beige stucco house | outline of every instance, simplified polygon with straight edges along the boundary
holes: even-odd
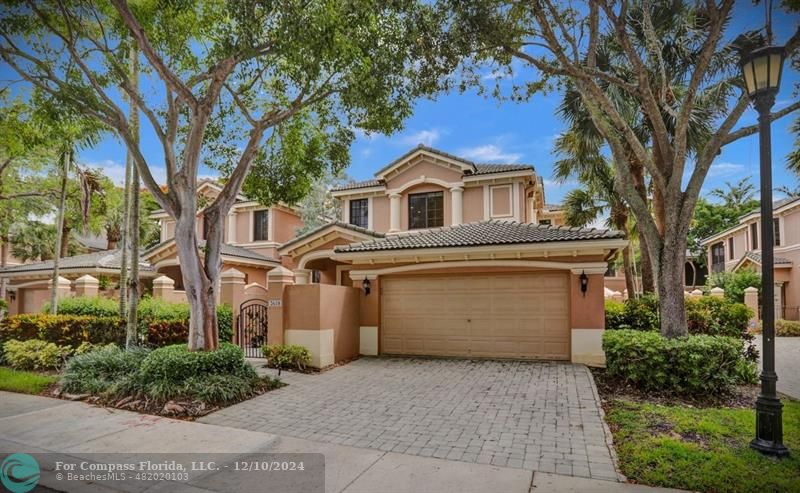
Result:
[[[776,303],[776,316],[790,320],[800,320],[800,271],[797,266],[800,262],[800,198],[789,198],[775,202],[773,206],[774,219],[773,223],[775,244],[774,251],[774,271]],[[736,225],[700,242],[706,249],[711,273],[747,269],[761,270],[761,238],[760,211],[754,211],[741,217]]]
[[[241,196],[226,221],[221,300],[232,304],[237,312],[254,299],[268,307],[268,330],[256,338],[240,331],[237,341],[246,346],[262,342],[302,344],[311,350],[315,367],[361,355],[408,355],[567,360],[602,365],[601,335],[604,328],[604,275],[610,258],[627,243],[619,232],[563,226],[563,212],[556,206],[546,205],[543,181],[530,165],[477,163],[421,145],[381,168],[372,180],[356,183],[331,192],[342,204],[342,217],[298,237],[294,233],[302,223],[294,208],[283,206],[264,207]],[[173,244],[174,221],[164,213],[155,213],[162,226],[162,242],[142,254],[143,272],[154,279],[154,292],[163,297],[180,296],[180,263]],[[13,268],[0,273],[16,282],[23,281],[25,269]],[[203,182],[198,191],[211,197],[220,190],[214,182]],[[242,309],[240,321],[256,320]],[[198,214],[198,231],[202,232],[202,212]],[[163,286],[171,278],[175,286]]]

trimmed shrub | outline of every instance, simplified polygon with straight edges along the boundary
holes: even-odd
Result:
[[[734,337],[741,337],[743,333],[747,331],[749,322],[752,316],[751,310],[745,305],[741,303],[735,303],[723,298],[705,296],[698,298],[689,298],[685,300],[688,330],[690,334],[724,335]]]
[[[721,272],[712,274],[708,277],[707,284],[707,289],[719,287],[725,290],[725,298],[731,302],[742,303],[744,300],[744,290],[749,287],[754,287],[758,289],[760,300],[762,286],[760,273],[753,270],[745,269],[734,272]]]
[[[718,394],[726,392],[740,382],[743,358],[741,340],[732,337],[720,336],[698,335],[672,339],[667,339],[655,332],[646,332],[631,330],[605,331],[603,338],[603,348],[606,355],[606,363],[609,375],[626,381],[643,391],[656,391],[690,395],[702,393]]]
[[[233,310],[231,306],[227,304],[222,304],[217,307],[218,330],[220,342],[233,342]]]
[[[162,347],[181,343],[186,344],[188,340],[189,330],[189,325],[187,320],[157,320],[146,323],[145,327],[144,339],[147,345],[153,347]]]
[[[311,356],[309,351],[306,347],[298,345],[264,345],[262,348],[262,353],[268,361],[268,364],[278,369],[280,374],[283,369],[294,369],[304,371],[311,360]]]
[[[141,321],[164,320],[188,320],[190,316],[190,309],[188,303],[182,303],[168,302],[161,299],[147,297],[143,297],[140,301],[138,307],[138,316]]]
[[[61,298],[58,303],[58,311],[59,315],[70,315],[89,316],[111,318],[119,317],[119,302],[110,298],[81,296],[81,297]],[[43,306],[42,313],[49,313],[51,303],[47,302]]]
[[[794,321],[779,319],[775,321],[775,332],[777,337],[800,337],[800,321]],[[752,329],[752,333],[759,334],[762,332],[761,322],[757,326]]]
[[[110,343],[125,344],[125,329],[123,320],[116,318],[68,315],[23,314],[5,318],[0,323],[0,342],[15,339],[19,340],[40,339],[61,346],[76,348],[84,342],[89,342],[95,344],[106,344]]]
[[[149,352],[147,349],[138,348],[128,351],[115,347],[107,347],[102,349],[75,356],[68,361],[62,379],[62,387],[65,391],[75,393],[89,393],[97,395],[109,394],[117,395],[136,390],[136,374],[142,362]]]
[[[143,362],[140,372],[145,381],[168,380],[176,382],[182,382],[191,377],[200,377],[213,374],[226,375],[239,375],[249,370],[254,371],[244,358],[244,351],[239,347],[229,343],[223,343],[217,351],[188,351],[186,344],[173,345],[153,350]]]
[[[616,330],[625,328],[627,326],[626,317],[625,303],[612,300],[605,300],[605,325],[606,329],[611,329]]]
[[[4,354],[6,361],[12,368],[20,370],[53,370],[61,367],[71,352],[70,347],[58,346],[55,344],[41,340],[35,339],[25,341],[11,340],[7,341],[3,344]]]
[[[253,393],[259,381],[256,371],[245,361],[243,349],[230,343],[223,343],[217,351],[189,351],[185,345],[174,345],[154,350],[144,359],[137,375],[141,391],[148,396],[155,399],[166,400],[186,395],[197,397],[206,402],[225,402],[242,398]],[[207,382],[209,388],[204,388]]]
[[[776,321],[775,325],[776,329],[776,335],[780,337],[800,337],[800,321],[781,320]]]

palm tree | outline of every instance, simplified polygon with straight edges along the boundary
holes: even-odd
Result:
[[[597,221],[607,212],[606,226],[623,232],[626,238],[630,237],[629,223],[630,213],[627,205],[614,188],[614,176],[612,167],[603,156],[596,152],[594,148],[585,146],[586,141],[576,132],[567,132],[558,137],[555,144],[556,152],[563,157],[555,163],[555,178],[562,182],[575,177],[583,186],[567,193],[563,202],[566,224],[576,227],[584,227]],[[635,296],[637,292],[632,262],[631,248],[629,244],[622,251],[625,282],[629,297]]]

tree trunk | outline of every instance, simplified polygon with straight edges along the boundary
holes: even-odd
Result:
[[[658,289],[661,335],[670,338],[684,336],[688,334],[685,310],[684,277],[685,249],[687,241],[685,235],[667,234],[657,262],[658,270]]]
[[[63,166],[61,176],[59,203],[56,225],[56,242],[54,250],[52,284],[50,296],[50,314],[56,315],[58,311],[59,270],[63,236],[64,236],[64,221],[66,202],[66,193],[68,177],[68,173],[71,166],[72,150],[67,150],[62,154]]]
[[[64,225],[62,227],[62,233],[60,239],[60,245],[59,249],[61,258],[68,257],[69,255],[69,247],[71,232],[71,227]]]
[[[0,245],[0,269],[4,269],[7,267],[10,247],[10,238],[9,234],[4,234],[0,240],[1,244]],[[8,280],[5,278],[0,279],[0,299],[5,300],[7,293],[7,288]]]
[[[642,293],[655,293],[655,279],[652,258],[649,250],[649,246],[644,234],[640,231],[639,238],[639,242],[641,263]],[[635,186],[637,192],[644,202],[648,203],[648,197],[646,183],[644,173],[644,166],[639,163],[630,155],[629,160],[632,176]]]
[[[642,293],[655,293],[655,270],[653,266],[652,257],[649,246],[649,245],[644,236],[640,231],[639,239],[642,285]]]
[[[130,249],[130,262],[131,266],[127,289],[123,286],[121,291],[128,291],[128,299],[126,331],[126,347],[130,349],[137,344],[138,323],[139,277],[139,197],[140,193],[139,186],[139,176],[138,169],[131,164],[132,171],[128,193],[130,200],[129,208],[126,214],[126,232]],[[134,85],[134,90],[138,89],[139,70],[138,65],[138,54],[136,49],[131,46],[129,54],[130,77]],[[139,139],[139,115],[138,108],[132,103],[129,123],[132,134],[137,144]],[[127,162],[131,163],[133,158],[129,154]]]
[[[627,292],[629,298],[634,298],[636,295],[636,288],[634,282],[635,277],[633,271],[631,257],[631,249],[629,244],[622,250],[623,260],[623,267]]]
[[[190,320],[188,350],[215,350],[218,345],[218,331],[216,313],[216,279],[209,278],[198,250],[194,208],[190,206],[184,208],[183,212],[176,222],[175,237],[178,255],[180,262],[182,278],[187,299],[190,306]],[[208,251],[205,258],[208,262]]]

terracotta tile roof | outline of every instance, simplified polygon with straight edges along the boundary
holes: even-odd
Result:
[[[529,170],[533,172],[534,168],[531,164],[475,164],[476,171],[469,176],[517,171],[525,171]]]
[[[379,180],[372,179],[372,180],[361,181],[348,184],[332,189],[332,191],[342,191],[354,189],[375,187],[376,186],[381,186],[384,184]]]
[[[97,252],[61,258],[59,264],[59,269],[92,269],[96,268],[115,269],[121,269],[121,252],[118,250],[107,250]],[[51,271],[54,265],[54,260],[48,260],[46,261],[15,266],[4,269],[0,272],[5,273]],[[140,270],[150,271],[153,269],[148,262],[140,260]]]
[[[429,248],[441,248],[496,245],[586,240],[623,238],[623,233],[616,231],[591,228],[576,228],[547,226],[507,221],[493,220],[432,229],[418,232],[414,231],[388,235],[384,238],[335,247],[335,252],[359,252]]]
[[[745,254],[745,257],[759,264],[762,262],[762,257],[760,252],[754,252],[750,251]],[[786,258],[782,257],[774,257],[774,265],[779,265],[784,264],[782,265],[792,264],[792,261]]]
[[[321,231],[334,226],[340,227],[377,238],[384,238],[384,234],[361,227],[340,221],[336,220],[325,224],[317,228],[313,229],[294,238],[281,245],[280,249],[282,249],[300,242],[307,238],[308,238]]]

